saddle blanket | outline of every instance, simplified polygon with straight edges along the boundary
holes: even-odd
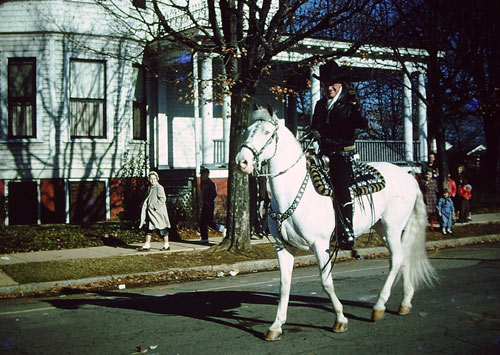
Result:
[[[378,170],[367,164],[357,161],[353,161],[353,180],[350,186],[350,192],[352,197],[358,197],[380,191],[385,188],[385,180]],[[308,166],[311,179],[316,190],[320,195],[332,197],[335,196],[331,185],[328,172],[324,167],[324,165],[320,158],[312,154],[308,159]]]

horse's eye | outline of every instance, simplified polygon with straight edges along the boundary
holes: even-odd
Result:
[[[271,131],[269,130],[264,130],[264,134],[266,134],[266,135],[271,133]]]

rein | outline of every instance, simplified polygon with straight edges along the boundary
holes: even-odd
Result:
[[[255,166],[254,171],[252,174],[256,177],[263,177],[274,178],[282,175],[286,173],[291,169],[298,164],[301,158],[305,156],[305,152],[309,149],[313,142],[313,140],[310,140],[305,150],[303,148],[301,153],[293,164],[287,168],[275,174],[263,173],[261,167],[262,165],[259,159],[260,155],[267,146],[271,144],[274,137],[275,137],[275,149],[273,155],[268,160],[272,159],[276,155],[278,142],[278,137],[277,133],[279,128],[277,121],[273,120],[271,122],[274,125],[275,129],[272,135],[260,150],[258,151],[251,143],[246,141],[242,145],[242,147],[245,147],[251,151],[254,157],[254,162]],[[260,119],[256,121],[270,122],[269,120]],[[307,135],[301,138],[301,140],[306,139]]]
[[[281,236],[282,226],[283,222],[287,219],[294,213],[300,202],[307,186],[309,179],[309,174],[306,170],[306,175],[292,204],[286,211],[282,213],[276,212],[272,209],[272,206],[269,206],[269,213],[268,211],[269,216],[277,222],[278,226],[278,231]]]

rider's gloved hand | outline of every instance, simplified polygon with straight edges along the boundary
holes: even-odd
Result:
[[[355,90],[353,89],[348,89],[346,97],[348,102],[353,105],[357,105],[359,103],[359,99]]]

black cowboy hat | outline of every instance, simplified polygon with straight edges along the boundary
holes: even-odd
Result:
[[[338,83],[350,81],[350,77],[346,69],[341,67],[334,61],[330,61],[320,66],[320,75],[318,76],[314,74],[312,76],[318,79],[322,82],[333,83]]]

